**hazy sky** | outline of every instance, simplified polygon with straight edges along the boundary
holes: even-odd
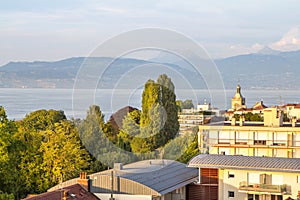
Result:
[[[10,0],[1,2],[0,9],[0,65],[13,61],[57,60],[69,57],[86,56],[102,42],[122,32],[145,27],[160,27],[178,31],[192,38],[205,47],[210,55],[215,58],[247,53],[256,51],[267,45],[275,49],[284,51],[300,49],[300,1],[296,0],[275,1],[267,0],[236,1],[230,0],[224,1],[218,0],[203,1],[195,0],[97,0]]]

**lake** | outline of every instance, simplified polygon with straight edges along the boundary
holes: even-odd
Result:
[[[107,89],[95,90],[88,90],[74,91],[71,89],[20,89],[0,88],[0,105],[4,107],[9,118],[10,119],[22,119],[27,114],[33,111],[41,109],[50,109],[63,110],[68,118],[74,117],[77,118],[84,118],[88,109],[88,105],[95,104],[99,105],[107,120],[111,114],[121,108],[128,105],[139,108],[141,107],[141,97],[142,91],[141,89],[133,90],[122,89],[114,90]],[[256,102],[262,99],[267,106],[289,103],[296,103],[300,102],[300,90],[242,90],[242,94],[246,99],[246,103],[248,107],[252,107]],[[197,102],[203,103],[204,99],[212,103],[212,105],[221,109],[227,109],[230,107],[231,97],[235,94],[235,90],[218,91],[196,90],[176,90],[177,99],[192,99],[195,105]]]

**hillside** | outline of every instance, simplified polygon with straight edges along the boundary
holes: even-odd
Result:
[[[225,87],[234,89],[238,81],[242,82],[243,88],[252,89],[298,89],[300,85],[298,81],[298,74],[300,74],[300,51],[286,52],[275,51],[269,48],[266,48],[257,53],[237,56],[214,60],[223,78]],[[83,56],[77,58],[70,58],[54,62],[43,62],[39,61],[31,62],[12,62],[0,67],[0,88],[73,88],[74,81],[77,73],[85,59]],[[171,57],[166,57],[160,56],[158,60],[154,58],[148,61],[142,60],[125,58],[115,60],[105,72],[101,83],[103,88],[111,88],[127,71],[130,78],[134,79],[139,78],[145,80],[149,79],[149,75],[142,71],[131,76],[130,71],[135,69],[140,66],[154,66],[158,64],[163,65],[179,74],[183,77],[187,77],[193,86],[198,86],[194,89],[201,89],[205,88],[205,83],[197,73],[195,73],[187,63],[177,59],[173,63]],[[88,58],[97,67],[106,67],[112,60],[111,58]],[[130,85],[122,85],[125,87],[137,87]]]

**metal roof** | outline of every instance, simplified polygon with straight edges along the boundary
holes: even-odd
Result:
[[[197,180],[198,178],[198,170],[191,168],[187,168],[185,164],[176,161],[166,160],[145,160],[125,165],[124,165],[122,170],[113,169],[105,171],[90,175],[89,176],[92,180],[96,177],[105,176],[110,176],[112,170],[114,171],[114,175],[121,178],[130,180],[139,184],[141,184],[147,187],[153,191],[153,195],[162,195],[184,186]]]
[[[246,170],[256,170],[273,171],[296,172],[300,172],[300,158],[289,158],[267,157],[244,156],[230,155],[219,155],[205,154],[201,154],[196,156],[189,161],[188,167],[205,168],[235,169]]]

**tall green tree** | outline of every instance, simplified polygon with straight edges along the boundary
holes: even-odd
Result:
[[[147,81],[145,85],[142,97],[142,110],[140,122],[140,127],[143,138],[148,138],[149,145],[151,146],[151,150],[157,148],[166,144],[169,140],[174,138],[177,134],[179,129],[178,116],[178,107],[176,103],[175,87],[170,78],[167,75],[163,74],[158,77],[156,83],[152,80]]]
[[[148,80],[145,84],[142,96],[142,109],[140,121],[140,125],[141,127],[145,127],[149,125],[150,121],[150,111],[155,104],[159,104],[160,102],[160,86],[152,80]]]
[[[163,132],[166,136],[166,142],[174,138],[177,134],[179,130],[178,113],[176,102],[175,88],[174,85],[171,80],[167,75],[163,74],[158,77],[157,82],[161,87],[159,88],[161,89],[160,93],[162,105],[166,112],[167,117],[166,120],[165,124],[163,128]]]

